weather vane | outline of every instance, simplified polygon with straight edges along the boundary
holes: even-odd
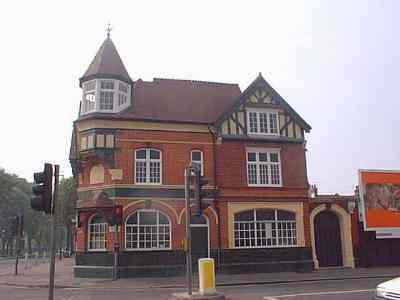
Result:
[[[112,29],[110,22],[108,22],[107,29],[106,28],[107,34],[107,38],[110,38],[110,33]]]

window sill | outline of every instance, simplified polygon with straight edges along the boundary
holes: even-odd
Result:
[[[234,249],[267,249],[284,248],[292,248],[301,247],[297,245],[278,245],[276,246],[259,246],[243,247],[234,247]]]
[[[280,136],[277,132],[276,134],[270,133],[260,133],[248,132],[248,136],[254,136],[258,137],[262,136],[269,137],[274,137],[279,138]]]
[[[278,184],[274,185],[270,184],[266,185],[262,184],[249,184],[246,186],[251,187],[271,187],[276,188],[283,187],[283,185],[282,184]]]
[[[169,251],[173,249],[171,248],[126,248],[124,249],[123,250],[123,251],[128,252],[133,252],[138,251],[142,252],[153,251]]]

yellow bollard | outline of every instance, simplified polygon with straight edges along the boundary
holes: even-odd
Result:
[[[216,294],[215,281],[215,274],[214,259],[210,258],[201,258],[203,259],[199,259],[198,263],[199,269],[199,291],[200,295],[209,295]]]

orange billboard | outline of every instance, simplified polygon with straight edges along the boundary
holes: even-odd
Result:
[[[359,170],[359,177],[360,207],[360,212],[364,225],[364,229],[376,231],[385,230],[385,231],[392,230],[398,232],[400,229],[400,171],[363,170]]]

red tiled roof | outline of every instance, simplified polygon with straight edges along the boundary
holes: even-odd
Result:
[[[210,124],[216,121],[226,110],[230,108],[241,93],[239,86],[237,84],[219,83],[187,80],[161,79],[156,78],[151,82],[139,80],[134,83],[133,90],[132,105],[120,113],[112,114],[105,114],[95,113],[82,116],[81,119],[96,117],[136,120],[163,121]]]

